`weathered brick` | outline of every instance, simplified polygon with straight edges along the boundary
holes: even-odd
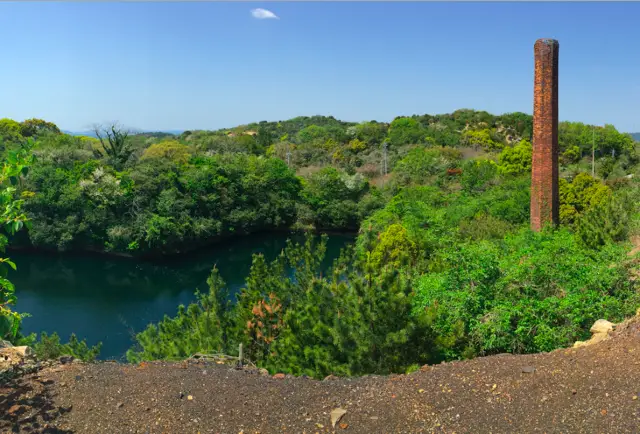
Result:
[[[531,230],[540,231],[545,225],[558,223],[559,217],[558,157],[558,63],[559,45],[558,41],[551,39],[538,39],[534,46],[535,68],[534,86],[533,145],[531,196],[531,213],[530,218]]]

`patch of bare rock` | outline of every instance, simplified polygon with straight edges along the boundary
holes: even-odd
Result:
[[[506,433],[523,432],[638,433],[640,425],[640,318],[636,317],[617,325],[599,321],[593,326],[592,335],[607,334],[591,344],[534,355],[499,355],[424,367],[413,374],[351,378],[328,377],[322,381],[280,374],[273,375],[254,369],[241,369],[202,360],[176,363],[158,362],[132,365],[107,362],[94,364],[56,363],[22,375],[0,385],[0,432],[149,433],[368,433]]]

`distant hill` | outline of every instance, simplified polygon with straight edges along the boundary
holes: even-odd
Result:
[[[185,130],[167,130],[163,131],[156,131],[152,132],[142,131],[136,131],[132,134],[139,135],[143,135],[151,137],[161,137],[171,135],[178,135],[182,134]],[[74,131],[62,130],[63,133],[74,136],[78,136],[97,137],[93,131]]]
[[[62,130],[61,129],[62,133],[74,136],[79,136],[96,137],[95,133],[93,131],[75,132],[66,130]]]
[[[631,133],[631,136],[635,139],[633,140],[640,141],[640,132],[636,133]]]

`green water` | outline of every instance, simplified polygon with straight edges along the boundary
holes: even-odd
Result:
[[[145,328],[147,324],[158,321],[166,314],[173,316],[179,304],[187,304],[193,300],[196,288],[207,290],[206,279],[215,263],[232,293],[243,285],[250,268],[252,253],[263,253],[267,259],[274,259],[284,246],[287,238],[300,239],[286,234],[264,234],[235,239],[195,253],[152,262],[102,256],[69,254],[58,255],[11,252],[10,257],[19,268],[8,276],[15,285],[18,299],[17,311],[33,315],[22,322],[24,333],[45,331],[49,333],[57,332],[65,341],[73,331],[80,339],[86,338],[88,344],[103,343],[100,359],[122,359],[127,349],[133,344],[132,336]],[[329,238],[325,263],[326,269],[344,246],[354,238],[346,235],[333,235]]]

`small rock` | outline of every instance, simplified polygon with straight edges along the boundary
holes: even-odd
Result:
[[[33,350],[30,347],[26,346],[21,346],[17,347],[12,348],[16,353],[22,357],[26,358],[27,357],[33,356],[34,354]]]
[[[188,395],[187,398],[187,400],[191,401],[193,400],[193,396],[192,395]]]
[[[116,405],[117,408],[120,408],[124,406],[125,405],[121,402],[118,402]]]
[[[336,425],[340,420],[347,412],[347,411],[341,408],[337,408],[333,410],[332,410],[330,414],[332,426],[334,429]]]
[[[17,416],[25,412],[26,408],[24,406],[18,405],[14,405],[7,410],[7,414],[13,417]]]
[[[60,356],[58,360],[61,364],[65,364],[73,362],[74,358],[71,356]]]
[[[577,394],[577,390],[576,389],[572,389],[572,394],[575,395]]]
[[[75,378],[76,381],[81,381],[83,377],[80,375],[76,375]]]
[[[259,371],[260,375],[264,376],[268,376],[269,374],[268,370],[264,368],[260,368]]]
[[[285,374],[283,373],[278,373],[272,376],[274,377],[272,378],[277,379],[283,379],[285,378]]]
[[[181,399],[184,397],[184,393],[180,392],[178,396],[180,400]]]
[[[342,423],[339,425],[341,429],[347,429],[349,425],[345,423]]]
[[[536,371],[536,368],[533,366],[526,366],[522,368],[522,372],[525,373],[532,373]]]
[[[607,411],[606,409],[602,409],[600,413],[604,416],[607,415]]]
[[[594,334],[599,333],[604,333],[606,334],[613,330],[614,326],[614,324],[608,321],[603,319],[600,319],[595,322],[593,326],[591,327],[590,332]]]

